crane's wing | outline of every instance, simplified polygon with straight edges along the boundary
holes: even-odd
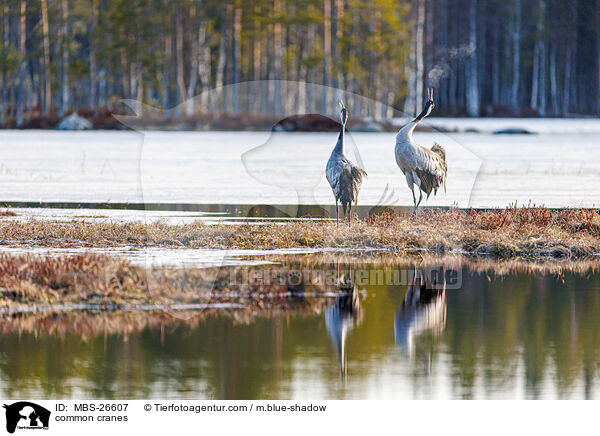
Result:
[[[332,189],[337,198],[339,191],[339,186],[340,176],[346,164],[343,159],[339,158],[335,158],[332,156],[329,160],[326,167],[326,177]]]
[[[343,189],[349,190],[350,197],[354,198],[363,180],[367,175],[365,171],[351,163],[348,159],[344,157],[338,158],[331,158],[328,162],[326,169],[326,177],[337,199],[340,197]]]
[[[418,145],[415,155],[415,160],[413,168],[413,177],[416,183],[420,188],[424,192],[429,196],[433,190],[435,193],[440,186],[445,186],[447,173],[447,165],[443,148],[436,143],[431,151]]]

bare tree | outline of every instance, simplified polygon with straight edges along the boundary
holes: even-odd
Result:
[[[17,111],[17,125],[18,127],[22,126],[24,119],[24,109],[23,111],[24,99],[25,65],[26,26],[26,0],[21,0],[20,5],[19,46],[18,69],[18,91],[17,102],[18,106]]]
[[[535,45],[532,72],[532,86],[530,103],[530,107],[539,111],[540,115],[544,115],[545,111],[545,47],[543,39],[543,35],[545,10],[545,4],[544,0],[539,0],[538,5],[537,12],[536,41]]]
[[[191,60],[190,63],[189,78],[186,96],[186,115],[191,116],[194,111],[194,95],[199,73],[200,41],[200,30],[196,34],[195,29],[196,8],[194,3],[189,11],[191,31],[191,43],[190,56]]]
[[[331,58],[331,0],[324,0],[323,5],[323,79],[323,86],[329,86],[329,82]],[[328,90],[326,90],[322,97],[322,113],[326,114],[330,112]]]
[[[241,55],[241,34],[242,26],[241,22],[242,14],[242,9],[236,4],[233,5],[233,23],[232,46],[232,83],[234,84],[232,95],[232,112],[237,115],[239,102],[238,87],[234,85],[239,83],[239,66]]]
[[[479,116],[480,112],[479,83],[478,85],[478,58],[477,35],[477,0],[470,0],[469,15],[469,46],[470,52],[469,63],[466,76],[467,80],[467,91],[466,96],[467,106],[467,115],[474,117]]]
[[[226,61],[227,39],[227,6],[224,1],[224,3],[221,9],[221,19],[220,36],[219,51],[216,74],[215,82],[215,86],[219,89],[223,88],[224,82],[224,73]],[[224,97],[222,104],[223,105],[222,110],[226,112],[226,103]]]
[[[210,48],[208,38],[208,24],[206,21],[202,21],[199,28],[198,33],[199,56],[198,69],[198,73],[200,78],[203,91],[200,103],[202,107],[202,110],[206,110],[210,102],[208,101],[209,95],[208,91],[211,89],[211,61]]]
[[[70,96],[69,83],[69,42],[67,38],[69,34],[69,12],[67,0],[61,0],[62,16],[62,21],[60,29],[60,39],[62,52],[61,91],[61,99],[59,111],[59,116],[63,118],[69,107]]]
[[[596,106],[597,106],[596,110],[599,115],[600,113],[600,2],[596,2],[596,37],[597,59],[597,75],[596,98]]]
[[[89,27],[89,54],[90,70],[89,103],[94,112],[94,116],[98,117],[97,80],[96,39],[96,32],[98,21],[98,0],[91,0],[91,17]]]
[[[9,22],[8,18],[9,12],[9,5],[7,0],[3,0],[3,5],[2,9],[3,17],[2,21],[3,25],[2,30],[2,54],[3,58],[2,67],[2,86],[0,106],[0,123],[4,126],[6,122],[7,100],[7,76],[6,53],[9,42]]]
[[[179,111],[179,104],[182,103],[186,95],[186,90],[184,76],[184,46],[183,35],[184,31],[180,8],[177,8],[175,15],[175,48],[176,66],[177,96],[178,97],[176,103]],[[179,118],[180,114],[178,111],[177,115]]]
[[[425,15],[425,0],[416,0],[412,1],[414,18],[413,35],[413,48],[410,54],[409,65],[407,74],[408,78],[407,84],[408,88],[404,108],[404,112],[412,115],[420,112],[422,109],[424,69],[424,37]]]
[[[512,110],[514,114],[518,114],[519,108],[519,93],[520,71],[520,50],[521,28],[521,4],[520,0],[514,0],[513,5],[513,14],[512,45],[512,53],[513,61],[512,76],[511,99]]]
[[[48,13],[47,0],[41,0],[42,24],[44,55],[44,81],[45,83],[43,101],[43,106],[42,110],[44,114],[48,114],[49,110],[52,106],[51,83],[50,51],[49,36],[49,28]],[[92,46],[90,49],[90,54],[95,51]]]

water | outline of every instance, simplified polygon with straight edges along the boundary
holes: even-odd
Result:
[[[306,204],[331,205],[334,200],[324,175],[324,168],[337,135],[333,133],[206,132],[100,132],[0,131],[0,181],[3,187],[0,201],[26,201],[215,204]],[[600,195],[600,166],[600,131],[597,120],[519,120],[519,125],[540,133],[532,135],[495,135],[488,133],[416,133],[415,139],[425,146],[437,141],[446,147],[449,164],[447,191],[429,199],[425,204],[443,206],[503,207],[516,201],[520,204],[533,203],[552,207],[575,206],[595,206]],[[409,205],[413,200],[393,157],[394,133],[351,133],[348,137],[347,151],[355,162],[361,162],[369,175],[361,190],[358,203],[365,205]],[[469,125],[484,132],[503,127],[512,127],[515,120],[504,121],[470,120]],[[433,126],[443,120],[430,120]]]
[[[180,312],[64,308],[54,313],[3,315],[0,324],[0,395],[9,398],[207,398],[211,399],[440,398],[599,398],[600,330],[600,279],[597,269],[570,271],[567,264],[553,266],[556,276],[537,267],[512,269],[513,264],[451,262],[424,268],[381,256],[381,262],[357,263],[376,253],[345,253],[354,263],[331,263],[340,253],[319,253],[314,250],[207,250],[118,247],[85,250],[129,259],[136,266],[180,268],[251,268],[264,274],[297,268],[335,280],[317,286],[297,282],[275,298],[241,299]],[[3,188],[0,201],[15,201],[17,216],[2,219],[106,222],[237,223],[241,220],[261,224],[266,216],[279,223],[302,214],[297,206],[318,217],[332,212],[333,197],[322,172],[336,137],[333,133],[168,132],[86,132],[0,131],[0,178]],[[596,120],[431,120],[431,124],[462,131],[476,129],[482,133],[416,133],[416,140],[425,145],[437,140],[448,149],[448,192],[429,199],[426,205],[500,207],[515,201],[550,206],[594,206],[599,195],[600,125]],[[394,134],[355,133],[348,136],[348,151],[369,173],[359,196],[361,217],[370,214],[377,205],[407,206],[413,201],[393,157]],[[67,256],[81,253],[82,249],[3,248],[1,253]],[[490,131],[511,127],[527,128],[537,135],[492,135]],[[457,272],[453,280],[424,280],[432,271]],[[396,271],[402,272],[400,282],[377,282],[377,277]],[[27,202],[57,202],[51,207],[31,208]],[[114,209],[97,209],[98,203],[114,204]],[[362,270],[369,280],[359,279]]]
[[[328,297],[303,299],[298,293],[284,310],[266,306],[260,310],[212,310],[182,319],[159,313],[156,318],[135,312],[86,314],[79,312],[52,316],[6,318],[0,327],[2,346],[0,350],[0,392],[5,398],[49,397],[72,398],[185,398],[232,399],[503,398],[599,398],[600,322],[600,278],[596,271],[574,273],[564,268],[562,274],[511,272],[499,276],[472,266],[436,265],[424,269],[396,264],[388,259],[384,264],[313,264],[309,269],[316,274],[331,274],[344,285],[324,287],[331,291]],[[362,270],[369,277],[402,271],[391,285],[375,278],[361,279]],[[312,264],[309,258],[283,262],[289,269]],[[265,271],[275,266],[265,265],[256,268]],[[434,276],[435,271],[446,271],[445,275]]]

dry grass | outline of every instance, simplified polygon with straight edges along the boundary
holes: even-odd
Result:
[[[575,259],[600,252],[600,217],[595,209],[567,209],[557,210],[535,207],[525,207],[484,211],[472,210],[423,210],[417,215],[401,215],[385,214],[354,222],[351,229],[342,223],[338,229],[334,223],[326,221],[302,221],[261,225],[205,225],[201,223],[182,225],[127,223],[88,223],[80,221],[66,222],[0,220],[0,244],[12,246],[89,247],[104,247],[130,245],[139,247],[158,246],[168,247],[266,249],[299,247],[378,248],[406,252],[417,249],[425,249],[439,254],[455,251],[471,254],[492,255],[499,258],[508,258],[522,256],[546,256]]]

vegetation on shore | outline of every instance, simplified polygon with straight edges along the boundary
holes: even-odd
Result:
[[[540,207],[524,207],[493,210],[421,210],[417,215],[398,215],[386,213],[361,220],[355,220],[350,228],[345,222],[336,227],[335,221],[307,220],[283,223],[243,224],[224,224],[208,225],[200,222],[182,225],[171,225],[160,222],[150,223],[92,223],[80,221],[58,222],[36,220],[22,221],[10,219],[0,220],[0,245],[9,246],[74,247],[107,247],[128,245],[141,248],[148,247],[240,249],[311,248],[360,248],[383,249],[395,252],[407,252],[423,250],[439,254],[450,252],[478,255],[489,255],[501,258],[532,256],[576,259],[600,253],[600,217],[595,209],[563,209],[557,210]]]

